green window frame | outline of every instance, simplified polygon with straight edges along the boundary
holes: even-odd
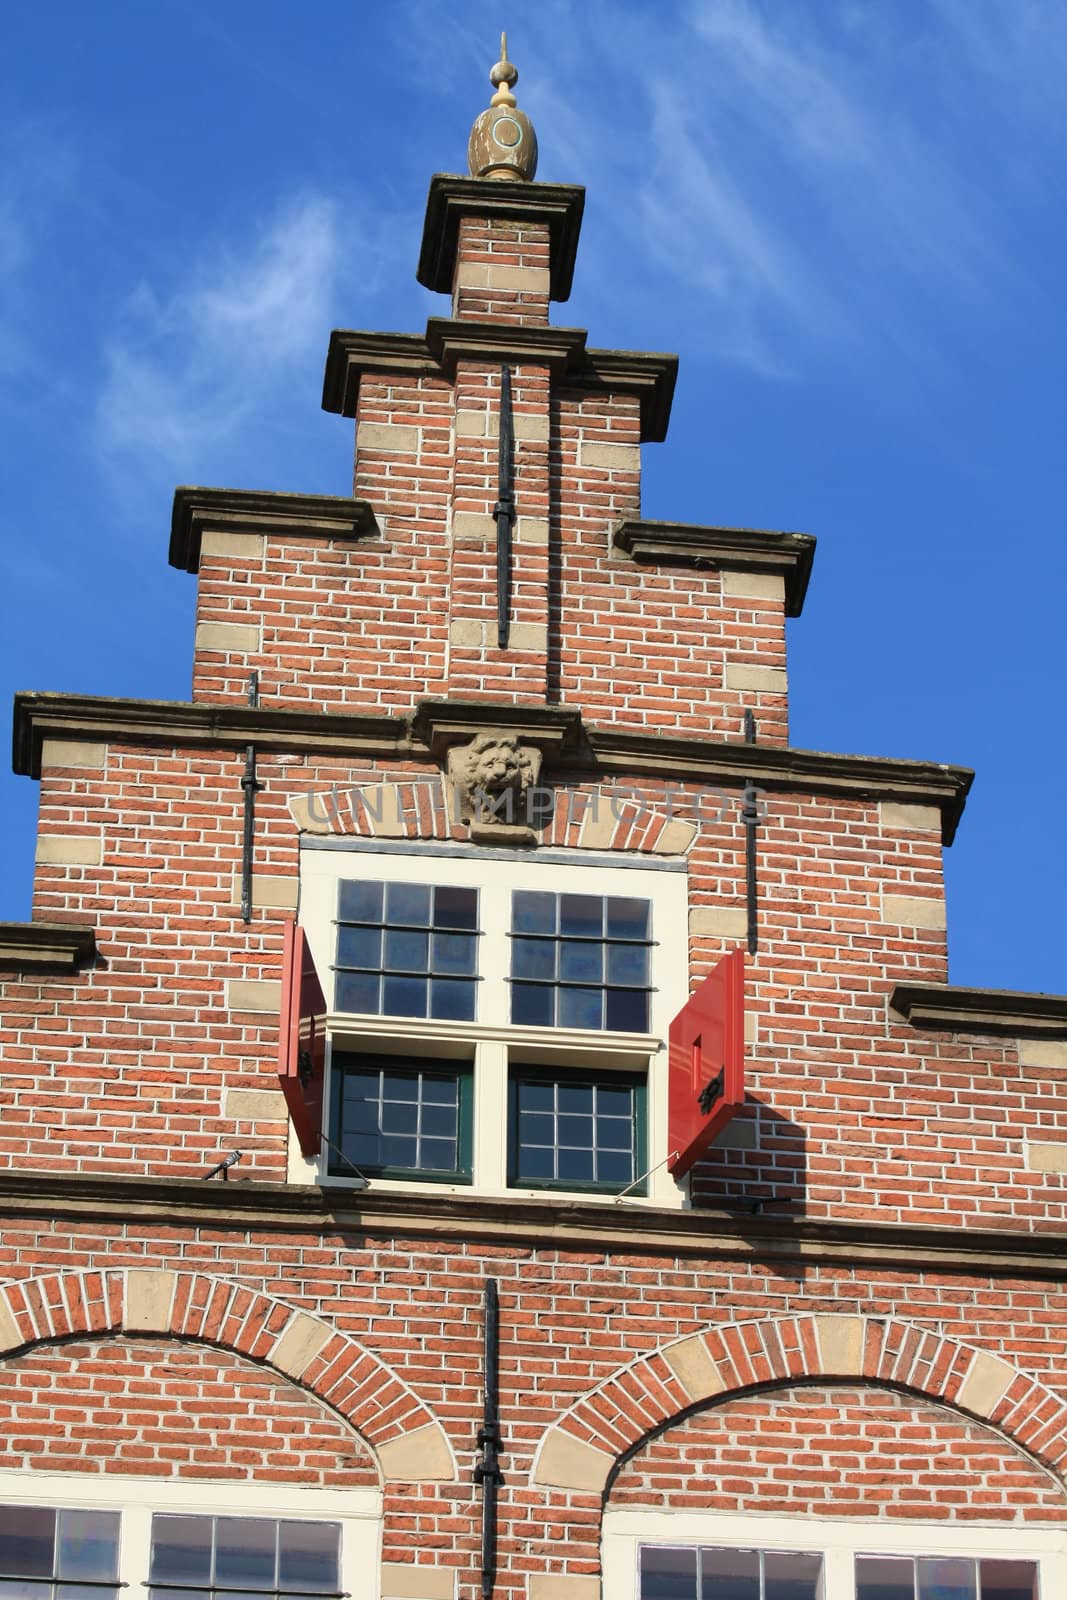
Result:
[[[625,1190],[638,1196],[646,1193],[647,1165],[647,1078],[645,1074],[582,1069],[578,1064],[549,1068],[513,1060],[508,1071],[508,1188],[615,1194]],[[608,1098],[615,1099],[622,1090],[630,1095],[628,1171],[602,1178],[595,1175],[607,1162],[615,1169],[623,1147],[603,1143],[599,1127],[602,1118],[611,1123],[623,1120]],[[538,1149],[553,1152],[553,1172],[530,1175],[527,1160],[534,1146],[526,1144],[534,1118],[542,1125],[536,1136]],[[576,1166],[592,1164],[593,1176],[575,1176]],[[561,1158],[569,1152],[576,1165],[561,1173]],[[586,1140],[583,1129],[576,1125],[571,1133],[566,1124],[591,1124],[591,1137]]]
[[[335,1051],[331,1065],[330,1145],[329,1176],[350,1177],[353,1166],[367,1177],[445,1183],[470,1183],[472,1178],[473,1124],[473,1062],[466,1060]],[[455,1145],[453,1165],[435,1165],[433,1157],[447,1141]],[[414,1163],[395,1160],[396,1147],[413,1146]],[[454,1137],[440,1130],[446,1126],[445,1112],[454,1112]],[[381,1158],[371,1159],[367,1153],[377,1138]],[[358,1095],[358,1086],[370,1091],[378,1078],[378,1094]],[[428,1113],[434,1118],[430,1132],[425,1130]],[[431,1092],[452,1087],[455,1094]],[[377,1128],[370,1126],[377,1107]],[[392,1109],[394,1125],[387,1127]]]

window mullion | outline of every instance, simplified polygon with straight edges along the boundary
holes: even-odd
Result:
[[[854,1554],[851,1549],[832,1546],[824,1550],[824,1600],[854,1600]]]
[[[508,1045],[502,1041],[481,1041],[477,1049],[474,1070],[474,1140],[473,1185],[476,1190],[488,1193],[503,1193],[507,1183],[508,1136]]]

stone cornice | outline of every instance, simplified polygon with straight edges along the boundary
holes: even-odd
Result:
[[[466,742],[488,729],[505,731],[538,748],[550,763],[559,762],[566,750],[576,749],[581,737],[581,712],[560,706],[501,705],[483,702],[425,700],[418,704],[412,723],[412,736],[424,743],[435,757],[441,758],[453,744]]]
[[[93,927],[39,922],[2,922],[0,926],[0,972],[16,972],[27,978],[39,973],[71,973],[94,962],[96,950]]]
[[[730,569],[782,574],[785,584],[786,616],[795,617],[801,613],[811,571],[816,542],[813,536],[801,533],[741,528],[727,528],[662,521],[628,520],[617,525],[613,543],[639,563],[651,565],[683,565],[703,569]]]
[[[396,1236],[516,1247],[633,1252],[670,1258],[867,1266],[914,1275],[925,1270],[973,1278],[976,1274],[1058,1280],[1067,1279],[1067,1235],[1062,1233],[890,1224],[705,1210],[677,1211],[622,1202],[615,1205],[438,1194],[430,1187],[408,1194],[235,1181],[206,1183],[202,1181],[9,1170],[0,1171],[0,1211],[10,1217],[99,1220],[166,1228],[200,1226],[240,1233],[275,1232],[350,1234],[357,1241]]]
[[[425,336],[350,330],[332,331],[325,369],[322,405],[325,410],[355,417],[362,375],[404,373],[417,376],[451,378],[460,359],[497,365],[529,363],[553,368],[567,389],[632,394],[640,400],[641,438],[643,442],[659,442],[666,436],[677,373],[678,357],[668,353],[587,349],[585,329],[534,327],[460,319],[430,318]]]
[[[974,774],[967,769],[940,764],[828,753],[691,736],[661,735],[602,726],[578,725],[575,711],[553,707],[515,707],[508,704],[455,702],[464,726],[507,726],[509,717],[537,721],[547,731],[560,715],[569,731],[554,764],[558,776],[642,775],[741,786],[748,777],[763,788],[896,801],[937,807],[942,813],[942,841],[951,843]],[[38,778],[43,739],[240,748],[254,742],[260,749],[340,757],[372,755],[416,760],[431,753],[422,731],[450,714],[446,702],[425,702],[436,709],[429,723],[424,709],[409,716],[342,713],[25,692],[14,696],[13,771]]]
[[[916,1028],[1067,1040],[1067,996],[1042,993],[1007,991],[920,983],[901,983],[896,986],[891,997],[891,1006]]]
[[[550,237],[550,297],[557,301],[567,301],[571,288],[585,198],[585,189],[579,186],[504,180],[482,180],[448,174],[436,174],[431,178],[417,273],[418,282],[431,291],[448,294],[452,292],[460,221],[466,215],[515,222],[537,222],[547,225]]]
[[[974,774],[969,768],[927,762],[820,752],[794,748],[658,734],[586,725],[585,734],[597,771],[614,774],[648,774],[664,778],[738,784],[749,776],[760,788],[842,795],[938,807],[942,816],[942,841],[951,845]]]
[[[195,574],[199,567],[202,534],[207,530],[254,535],[283,532],[286,536],[351,540],[372,535],[378,531],[370,503],[353,498],[192,486],[181,486],[174,491],[169,557],[170,565]]]

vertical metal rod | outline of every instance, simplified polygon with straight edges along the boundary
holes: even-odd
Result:
[[[758,899],[756,831],[760,820],[758,793],[753,780],[748,778],[743,792],[742,821],[745,828],[746,858],[747,949],[749,954],[754,956],[758,950]],[[752,745],[756,744],[757,726],[753,713],[747,708],[744,713],[744,734],[745,742]]]
[[[498,1457],[500,1445],[499,1414],[499,1312],[496,1280],[488,1279],[485,1286],[483,1351],[484,1355],[484,1388],[483,1421],[477,1435],[481,1458],[474,1470],[474,1481],[481,1485],[483,1498],[481,1589],[483,1600],[491,1600],[496,1580],[497,1497],[502,1477]]]
[[[241,786],[244,793],[244,814],[243,821],[241,909],[243,922],[247,924],[252,920],[252,883],[255,818],[255,796],[264,786],[257,781],[255,746],[251,743],[246,747],[244,775],[241,780]],[[251,671],[248,682],[248,705],[255,708],[259,703],[259,671]]]
[[[501,391],[499,413],[498,496],[493,514],[496,520],[497,592],[497,620],[498,648],[507,649],[509,640],[512,573],[512,534],[515,517],[514,472],[514,440],[510,367],[504,365],[501,372]]]

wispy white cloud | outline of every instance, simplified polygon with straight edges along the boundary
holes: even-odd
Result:
[[[59,208],[74,186],[78,162],[72,145],[54,125],[39,119],[12,120],[0,128],[0,382],[19,376],[35,364],[32,295],[35,261],[46,245]]]

